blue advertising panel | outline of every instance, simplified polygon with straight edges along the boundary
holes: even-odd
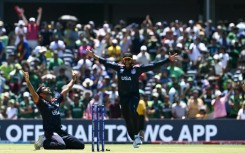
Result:
[[[145,130],[144,141],[149,143],[154,142],[173,142],[171,141],[182,142],[215,141],[221,140],[224,141],[228,140],[230,141],[245,140],[245,121],[229,120],[152,120],[146,123]],[[42,125],[42,120],[0,120],[0,142],[7,142],[18,143],[22,142],[25,143],[29,143],[37,140],[39,135],[43,134]],[[85,142],[91,142],[92,138],[92,131],[91,120],[62,120],[62,128],[71,134]],[[105,142],[114,143],[124,143],[129,141],[130,139],[127,134],[127,131],[123,120],[105,120]]]

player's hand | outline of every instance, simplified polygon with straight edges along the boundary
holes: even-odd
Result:
[[[169,53],[169,60],[172,61],[176,61],[178,56],[177,53],[176,53],[172,55]]]
[[[25,80],[26,82],[29,81],[29,73],[28,72],[24,72],[22,69],[22,71],[24,75]]]

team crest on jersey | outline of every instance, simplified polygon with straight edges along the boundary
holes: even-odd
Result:
[[[133,68],[131,71],[131,74],[135,74],[136,72],[135,68],[134,70]]]
[[[120,69],[120,73],[123,73],[124,71],[124,69]]]
[[[54,110],[52,112],[53,115],[60,115],[60,113],[58,109]]]

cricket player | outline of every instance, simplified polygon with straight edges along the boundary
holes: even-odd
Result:
[[[118,91],[120,99],[120,103],[123,116],[124,120],[126,121],[126,125],[128,133],[130,137],[134,142],[133,141],[133,146],[134,148],[138,148],[141,143],[142,145],[142,141],[140,135],[140,129],[142,129],[139,125],[137,109],[140,97],[139,90],[139,83],[138,79],[141,74],[148,71],[158,68],[167,63],[175,61],[177,58],[177,54],[171,55],[169,55],[169,59],[161,60],[157,62],[145,65],[135,65],[131,53],[125,53],[123,56],[121,63],[117,63],[108,61],[94,54],[92,50],[87,50],[87,54],[91,57],[97,60],[99,60],[100,63],[105,65],[105,67],[110,68],[116,71],[117,71],[118,79]]]
[[[42,86],[37,89],[37,91],[35,91],[29,79],[29,75],[28,72],[24,72],[24,77],[27,84],[29,90],[32,96],[34,101],[38,108],[42,116],[43,122],[44,136],[39,136],[39,138],[37,142],[35,142],[34,146],[36,150],[38,150],[42,147],[45,149],[84,149],[85,146],[83,142],[71,135],[61,129],[61,119],[59,109],[60,105],[65,97],[66,97],[66,95],[72,87],[77,79],[77,74],[73,72],[72,73],[72,79],[62,91],[54,97],[52,97],[52,92],[49,87]]]

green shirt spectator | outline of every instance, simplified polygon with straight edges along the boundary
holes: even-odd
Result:
[[[180,68],[174,65],[174,62],[172,62],[170,66],[167,67],[167,71],[168,69],[169,71],[170,76],[175,75],[177,78],[178,80],[183,74],[184,76],[184,71]]]
[[[230,113],[227,115],[231,118],[236,118],[239,110],[241,107],[241,103],[243,102],[243,98],[241,94],[240,93],[239,89],[234,89],[234,96],[233,94],[230,98],[229,104],[230,108]]]
[[[163,108],[163,104],[162,101],[158,100],[158,98],[159,94],[157,93],[153,93],[152,96],[153,96],[153,100],[148,102],[148,114],[149,116],[147,117],[157,119],[163,118],[162,113]]]
[[[53,70],[55,66],[56,67],[64,64],[64,61],[60,58],[58,56],[58,52],[59,51],[55,50],[53,56],[54,54],[53,58],[50,59],[50,61],[47,66],[48,70]]]
[[[23,95],[23,101],[20,102],[19,111],[19,118],[33,118],[35,117],[34,110],[35,108],[34,103],[30,98],[30,93],[28,92],[24,92]]]
[[[60,108],[59,107],[60,117],[63,118],[70,118],[71,117],[69,109],[65,104],[64,106],[64,102],[62,102]]]
[[[77,94],[75,94],[74,97],[74,102],[71,106],[71,110],[72,118],[83,118],[83,111],[84,113],[83,105],[80,99],[80,96]]]
[[[13,71],[15,69],[13,64],[7,63],[5,63],[0,66],[0,70],[3,71],[3,76],[7,79],[5,80],[9,80],[10,79],[10,75],[9,75],[11,71]]]
[[[30,81],[32,84],[35,90],[36,89],[40,86],[39,85],[40,82],[38,76],[36,75],[33,69],[30,69],[29,73]]]

